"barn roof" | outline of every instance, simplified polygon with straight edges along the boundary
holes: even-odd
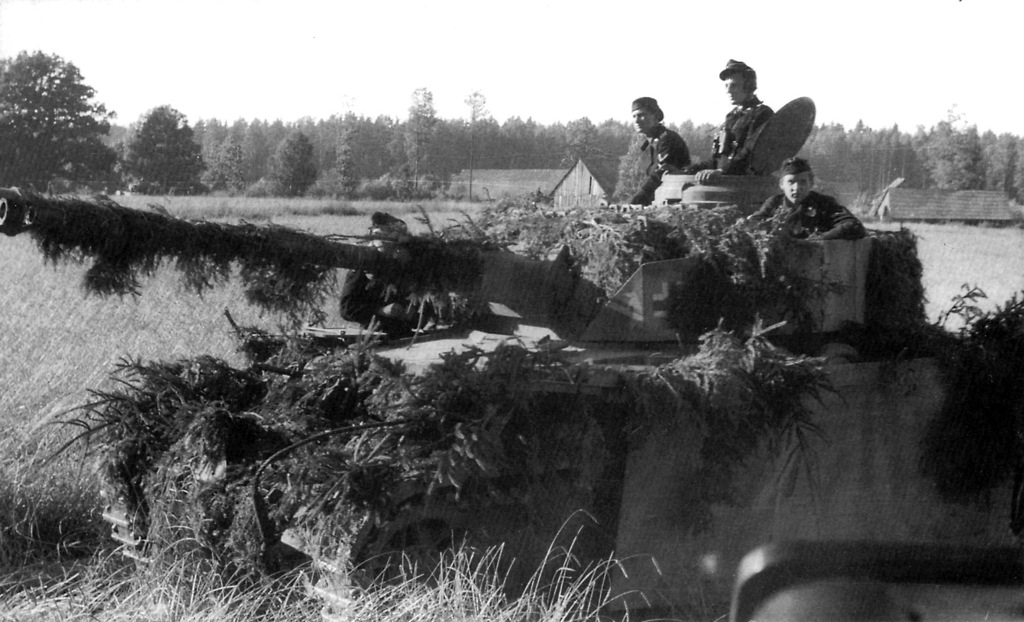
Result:
[[[879,200],[879,205],[888,199],[889,217],[894,220],[950,220],[973,221],[1011,221],[1021,217],[1011,206],[1008,198],[1003,192],[997,191],[964,190],[960,191],[910,189],[898,187],[889,189]]]
[[[538,190],[545,195],[551,194],[567,173],[567,169],[475,169],[472,174],[473,178],[474,194],[484,188],[488,188],[492,196],[517,196],[532,193]],[[469,183],[469,171],[462,170],[452,178],[452,183]]]

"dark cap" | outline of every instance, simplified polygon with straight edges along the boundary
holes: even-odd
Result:
[[[807,160],[797,157],[793,157],[784,161],[781,170],[781,175],[794,175],[806,172],[813,172]]]
[[[753,75],[756,79],[756,72],[744,62],[731,59],[727,62],[726,68],[719,73],[720,80],[725,80],[729,75],[737,73],[745,75]]]
[[[657,103],[656,99],[649,97],[641,97],[633,101],[631,111],[641,110],[645,110],[653,113],[659,122],[664,119],[664,114]]]
[[[407,233],[407,225],[403,220],[383,212],[374,212],[371,217],[371,232],[375,233],[394,234],[403,234]]]

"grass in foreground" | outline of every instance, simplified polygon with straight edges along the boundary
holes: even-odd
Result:
[[[0,579],[0,622],[49,622],[79,620],[142,621],[187,620],[191,622],[237,621],[282,622],[324,620],[382,622],[583,622],[603,620],[602,608],[609,603],[606,575],[614,566],[611,562],[598,567],[578,568],[569,563],[558,564],[553,573],[538,574],[521,597],[511,599],[505,592],[496,550],[479,555],[462,549],[443,558],[437,568],[426,577],[410,572],[397,581],[344,595],[330,607],[308,594],[309,579],[306,573],[243,588],[212,573],[197,573],[195,564],[182,560],[160,568],[134,568],[115,553],[98,554],[87,563],[29,567]]]

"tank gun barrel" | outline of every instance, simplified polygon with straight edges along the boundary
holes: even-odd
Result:
[[[294,261],[327,267],[372,271],[383,269],[385,264],[404,261],[401,252],[392,256],[376,247],[343,242],[282,227],[259,227],[247,224],[231,225],[206,221],[190,221],[159,213],[132,209],[105,198],[47,197],[12,189],[0,189],[0,232],[10,237],[25,232],[36,235],[43,244],[60,244],[88,256],[110,258],[128,251],[140,235],[155,253],[170,257],[187,251],[212,253],[219,252],[212,246],[218,244],[239,253],[250,243],[253,252],[290,257]]]
[[[479,301],[500,303],[533,321],[554,325],[565,319],[577,330],[595,311],[599,293],[576,275],[567,251],[552,261],[532,259],[477,242],[453,242],[409,235],[377,246],[352,243],[284,227],[183,220],[160,212],[126,208],[105,197],[48,197],[15,189],[0,189],[0,232],[9,236],[29,232],[48,259],[91,257],[95,263],[86,274],[86,288],[100,294],[139,293],[138,274],[150,275],[168,260],[183,274],[186,284],[199,291],[227,278],[231,264],[237,265],[248,293],[258,289],[260,293],[249,299],[269,309],[289,310],[301,307],[296,301],[311,304],[334,269],[362,270],[412,291],[456,293]]]

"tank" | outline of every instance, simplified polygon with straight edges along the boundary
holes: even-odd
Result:
[[[557,352],[572,375],[552,376],[531,385],[550,421],[571,417],[577,408],[593,413],[593,434],[565,454],[597,456],[584,475],[578,465],[547,462],[528,493],[547,512],[532,543],[519,548],[527,564],[537,562],[562,530],[579,543],[575,553],[589,560],[620,559],[612,573],[609,612],[644,617],[703,615],[727,606],[735,569],[746,552],[766,542],[856,540],[1004,545],[1011,541],[997,498],[1007,491],[952,503],[917,467],[929,425],[945,402],[948,384],[933,356],[871,354],[872,338],[865,334],[884,305],[870,278],[879,258],[879,239],[804,243],[785,261],[813,287],[804,290],[804,322],[789,324],[779,308],[761,308],[750,340],[761,340],[770,356],[791,352],[793,361],[818,365],[829,388],[792,403],[794,409],[806,408],[809,424],[794,440],[753,437],[724,473],[718,473],[702,422],[684,417],[647,420],[642,434],[627,428],[638,393],[625,388],[701,351],[718,318],[701,258],[685,257],[643,263],[611,296],[581,275],[567,249],[549,259],[529,258],[506,250],[424,242],[412,237],[375,246],[340,242],[305,234],[264,237],[258,228],[240,226],[215,233],[253,247],[252,258],[239,251],[232,260],[265,262],[268,255],[286,257],[282,264],[375,272],[399,280],[411,274],[484,304],[487,311],[465,325],[400,340],[373,342],[362,329],[316,327],[305,332],[316,341],[359,346],[415,375],[426,374],[457,352],[492,353],[512,344],[529,352]],[[106,261],[125,254],[132,227],[153,226],[182,233],[144,240],[167,258],[183,255],[175,240],[187,240],[189,250],[215,238],[211,226],[127,209],[106,200],[51,199],[4,188],[0,192],[0,233],[47,233],[51,242]],[[378,554],[449,546],[454,532],[491,534],[493,543],[524,530],[515,513],[466,505],[456,492],[432,501],[420,491],[404,498],[402,512],[376,524],[371,548]],[[247,466],[255,472],[253,508],[261,527],[264,556],[314,569],[311,590],[325,601],[324,618],[340,617],[351,584],[344,551],[287,524],[267,525],[266,516],[273,499],[258,492],[258,479],[273,470],[270,459]],[[751,176],[701,188],[688,176],[665,176],[656,207],[685,210],[732,204],[745,214],[775,191],[774,177]],[[813,102],[804,98],[784,107],[757,141],[768,153],[757,164],[769,173],[801,147],[813,122]],[[111,495],[104,517],[127,554],[147,559],[145,508],[154,502]],[[699,313],[674,317],[667,308],[672,301],[688,301]],[[75,233],[99,228],[112,233],[103,245]],[[211,482],[218,478],[216,460],[207,470]],[[742,366],[746,351],[737,350],[736,366]],[[708,374],[709,385],[728,380]]]

